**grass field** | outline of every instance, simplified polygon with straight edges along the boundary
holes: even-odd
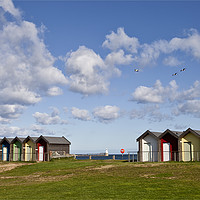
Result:
[[[22,166],[17,166],[18,163],[0,163],[0,199],[51,199],[55,200],[60,199],[136,199],[200,199],[200,162],[190,162],[146,163],[131,163],[123,161],[105,160],[83,160],[62,159],[58,160],[53,160],[49,162],[35,163],[22,163]],[[10,169],[8,168],[9,164],[17,165]]]

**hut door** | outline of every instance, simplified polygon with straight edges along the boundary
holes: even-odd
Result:
[[[44,161],[44,146],[39,146],[39,161]]]
[[[184,142],[184,161],[191,161],[192,159],[192,153],[191,142]]]
[[[147,142],[149,143],[144,143],[143,159],[143,162],[148,161],[152,161],[152,147],[151,143]]]
[[[31,161],[31,146],[27,146],[27,161]]]
[[[15,152],[14,159],[15,157],[14,161],[19,161],[20,160],[19,157],[20,159],[19,153],[20,155],[20,150],[18,146],[16,144],[15,146]]]
[[[163,161],[170,161],[170,143],[163,143]]]
[[[3,147],[3,161],[7,161],[7,147]]]

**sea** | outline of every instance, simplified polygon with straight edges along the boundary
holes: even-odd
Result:
[[[82,154],[76,154],[76,159],[79,160],[83,160],[90,159],[90,155],[91,157],[91,159],[94,160],[108,160],[113,159],[113,156],[115,156],[115,160],[122,160],[126,161],[127,160],[128,162],[129,158],[129,155],[127,154],[109,154],[108,156],[102,155]],[[130,160],[133,160],[133,155],[134,155],[134,161],[137,161],[137,154],[132,154],[130,154]]]

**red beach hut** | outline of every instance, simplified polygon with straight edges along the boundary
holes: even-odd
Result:
[[[178,155],[178,148],[179,150],[178,140],[179,136],[183,133],[181,132],[172,131],[168,129],[166,131],[162,133],[159,137],[160,141],[161,153],[161,161],[178,161],[179,156]]]

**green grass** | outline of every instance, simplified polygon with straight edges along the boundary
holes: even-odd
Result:
[[[62,159],[58,160],[52,160],[51,162],[35,163],[18,167],[12,170],[0,173],[0,199],[68,199],[82,199],[86,200],[95,199],[182,199],[200,199],[200,162],[190,162],[146,163],[130,163],[122,161],[105,160],[103,161],[85,160]]]

